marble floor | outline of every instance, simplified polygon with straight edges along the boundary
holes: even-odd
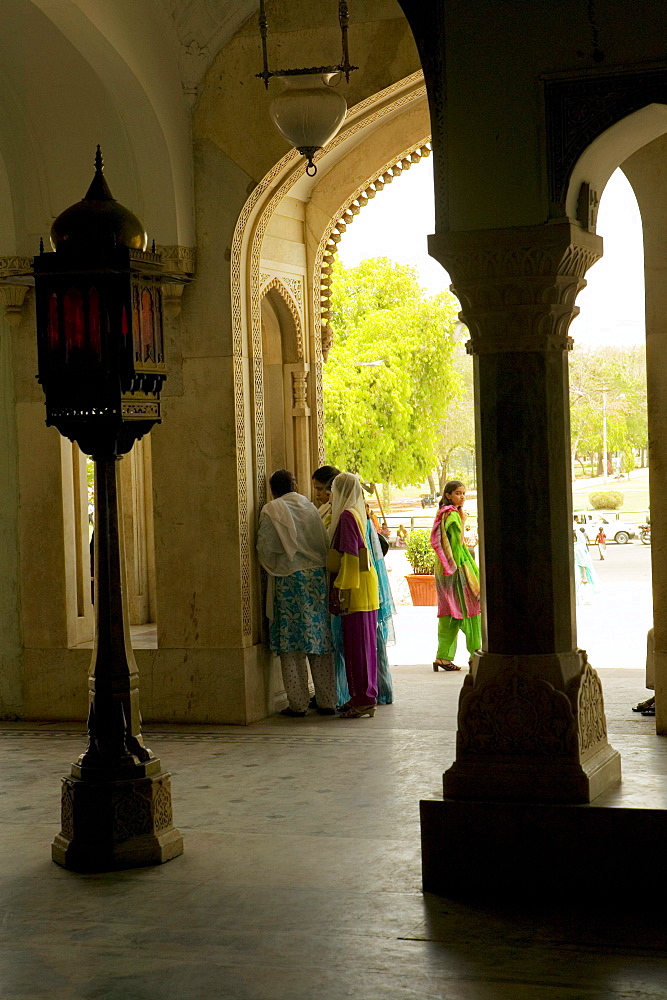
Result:
[[[613,906],[588,897],[585,884],[571,905],[521,904],[510,898],[487,904],[465,904],[420,893],[418,800],[441,793],[441,774],[453,758],[456,705],[462,674],[435,674],[428,666],[395,667],[396,704],[379,709],[374,719],[343,720],[312,715],[294,721],[278,716],[248,727],[147,727],[146,740],[172,774],[174,817],[185,838],[186,854],[158,868],[89,876],[67,872],[50,862],[50,842],[58,828],[60,778],[84,746],[79,725],[0,723],[0,835],[5,861],[0,872],[0,1000],[436,1000],[650,1000],[667,997],[667,915],[651,894],[651,857],[637,857],[637,898]],[[628,795],[662,791],[667,783],[667,740],[655,737],[652,721],[631,713],[630,706],[646,695],[637,670],[603,670],[611,742],[623,753]],[[456,866],[459,844],[442,844]],[[619,844],[619,851],[632,851],[632,844]]]

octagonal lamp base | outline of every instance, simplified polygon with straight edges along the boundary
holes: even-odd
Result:
[[[156,775],[123,780],[97,781],[83,780],[70,776],[63,778],[61,809],[62,829],[52,843],[52,860],[70,870],[81,872],[102,872],[161,864],[183,853],[183,837],[173,825],[169,772],[162,772]]]

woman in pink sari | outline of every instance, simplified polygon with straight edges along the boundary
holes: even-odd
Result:
[[[464,540],[463,529],[466,515],[463,509],[466,491],[465,486],[459,481],[450,481],[445,486],[439,510],[431,532],[431,544],[436,553],[435,580],[438,599],[438,648],[436,658],[433,662],[433,671],[441,669],[449,671],[462,669],[453,662],[456,652],[459,628],[465,633],[467,650],[471,655],[481,647],[481,635],[479,570]]]

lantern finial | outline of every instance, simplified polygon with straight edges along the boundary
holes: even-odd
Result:
[[[104,163],[101,151],[101,147],[98,143],[96,150],[95,161],[95,174],[83,201],[113,201],[114,199],[103,173],[104,169]]]
[[[61,249],[94,250],[104,246],[114,247],[120,243],[132,249],[146,250],[147,237],[142,223],[133,213],[115,200],[104,176],[104,163],[99,143],[95,157],[95,174],[83,199],[67,209],[54,221],[51,231],[51,243],[56,251]]]

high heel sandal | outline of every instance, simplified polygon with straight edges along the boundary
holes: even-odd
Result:
[[[375,713],[376,707],[375,705],[371,705],[367,706],[351,706],[344,711],[341,711],[340,718],[349,719],[356,719],[365,716],[373,717]]]
[[[447,671],[459,671],[462,669],[461,666],[457,665],[452,662],[442,662],[435,660],[437,661],[433,661],[433,669],[435,673],[440,669]]]

